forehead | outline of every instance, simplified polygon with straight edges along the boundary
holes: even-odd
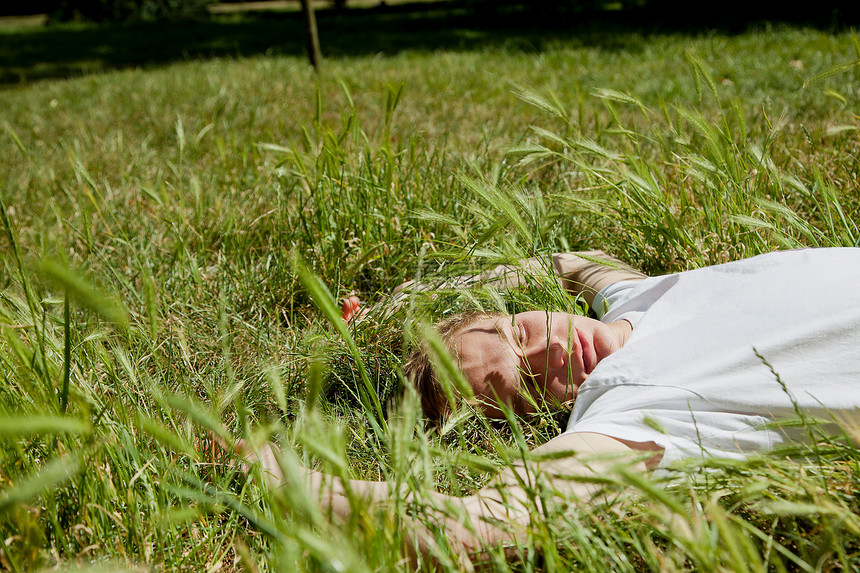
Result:
[[[458,335],[457,348],[458,354],[463,362],[466,358],[477,359],[482,353],[486,357],[487,353],[493,356],[509,354],[511,327],[510,318],[504,317],[489,317],[480,319],[463,329]]]

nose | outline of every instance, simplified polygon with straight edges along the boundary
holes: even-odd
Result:
[[[542,374],[548,369],[555,369],[563,367],[567,363],[569,352],[565,345],[558,337],[554,336],[549,339],[536,344],[526,352],[529,366],[533,373],[538,374]]]
[[[560,368],[564,366],[566,362],[568,354],[568,351],[558,339],[550,341],[547,351],[547,359],[548,367],[553,368]]]

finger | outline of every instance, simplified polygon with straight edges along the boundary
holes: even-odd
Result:
[[[353,306],[349,298],[344,300],[341,306],[342,315],[342,319],[346,322],[350,321],[354,313]]]
[[[353,318],[360,308],[361,302],[358,297],[353,295],[344,300],[341,306],[342,314],[342,318],[345,322],[349,322]]]

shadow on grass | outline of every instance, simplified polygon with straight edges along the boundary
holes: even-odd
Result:
[[[607,49],[635,49],[634,31],[644,34],[667,32],[697,34],[713,30],[741,32],[766,20],[826,28],[844,27],[857,22],[860,2],[836,0],[810,3],[802,10],[774,0],[753,0],[754,10],[737,0],[723,0],[708,13],[691,14],[681,0],[655,0],[645,9],[595,13],[519,11],[512,9],[485,14],[467,8],[462,0],[349,10],[320,10],[317,14],[323,53],[328,58],[384,53],[390,55],[406,50],[470,50],[492,48],[535,51],[560,38],[584,45],[592,45]],[[218,16],[206,21],[95,26],[73,25],[25,28],[0,33],[0,83],[7,85],[47,78],[61,78],[114,69],[161,65],[183,60],[217,57],[239,57],[266,54],[302,55],[304,48],[304,32],[300,13],[259,12],[236,16]]]

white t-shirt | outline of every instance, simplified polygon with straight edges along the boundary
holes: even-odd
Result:
[[[764,426],[773,421],[798,419],[798,413],[830,421],[846,415],[860,415],[860,249],[843,248],[777,252],[727,264],[633,282],[617,283],[604,289],[594,307],[610,309],[600,319],[606,323],[626,318],[635,328],[624,347],[599,363],[579,389],[567,432],[594,432],[635,442],[655,442],[665,449],[661,467],[683,458],[708,456],[743,457],[744,452],[769,450],[790,438],[802,437],[805,430]]]

